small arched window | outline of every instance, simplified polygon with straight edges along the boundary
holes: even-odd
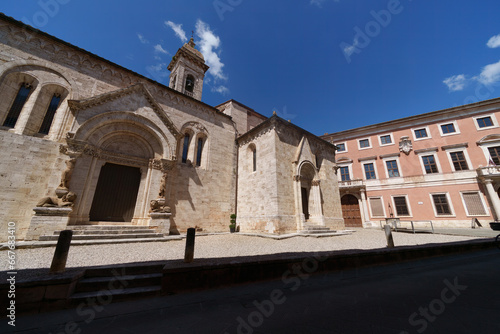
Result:
[[[189,146],[190,139],[190,135],[187,133],[186,133],[184,138],[182,156],[182,163],[186,163],[187,161]]]
[[[197,147],[196,162],[196,166],[201,166],[203,153],[204,143],[204,139],[200,137],[197,142]]]
[[[187,91],[193,93],[194,89],[195,81],[194,77],[192,75],[188,75],[186,78],[185,89]]]
[[[250,144],[248,148],[249,150],[250,155],[252,162],[252,172],[255,172],[257,169],[257,159],[256,148],[255,144]]]
[[[20,114],[26,102],[31,91],[32,87],[31,85],[26,83],[22,83],[15,99],[11,107],[3,124],[3,126],[14,128],[16,124]]]
[[[57,93],[55,93],[52,97],[45,115],[41,126],[38,133],[43,134],[48,134],[54,118],[55,113],[60,103],[61,99],[61,95]]]

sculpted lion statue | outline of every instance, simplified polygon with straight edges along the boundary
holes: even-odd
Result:
[[[74,202],[76,198],[76,194],[72,192],[68,192],[68,193],[62,196],[61,198],[57,197],[45,197],[40,200],[37,204],[36,206],[39,207],[70,207],[74,205]]]
[[[151,200],[150,205],[150,212],[159,213],[171,213],[171,208],[168,206],[163,206],[160,200]]]

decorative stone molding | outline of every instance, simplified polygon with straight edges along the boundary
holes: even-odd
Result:
[[[119,164],[123,164],[141,167],[145,166],[149,166],[149,160],[144,158],[134,157],[114,152],[110,152],[96,147],[88,143],[72,139],[66,139],[68,145],[60,145],[60,152],[67,155],[72,156],[79,156],[83,154],[111,162]],[[161,167],[157,168],[161,170]]]
[[[108,102],[110,102],[133,93],[139,93],[143,95],[150,105],[156,114],[162,121],[171,133],[177,138],[183,137],[182,135],[172,122],[167,116],[163,109],[156,101],[143,83],[137,83],[126,88],[121,89],[103,94],[87,99],[77,101],[73,100],[68,101],[68,104],[74,112],[98,106]]]
[[[381,155],[378,157],[381,159],[390,158],[395,157],[393,158],[400,157],[401,154],[399,153],[389,153],[391,154],[387,154]]]
[[[377,160],[379,158],[376,156],[368,156],[370,157],[366,157],[360,158],[359,157],[358,162],[373,160]]]
[[[297,182],[301,181],[301,176],[299,175],[294,175],[293,178],[294,181]]]
[[[443,146],[442,145],[441,150],[445,151],[446,150],[458,148],[468,148],[468,143],[459,143],[461,144],[456,144]]]
[[[311,185],[314,186],[320,186],[321,180],[312,180]]]
[[[165,173],[165,172],[170,171],[176,166],[176,162],[175,160],[157,159],[151,159],[149,162],[149,167],[158,170],[160,170]]]
[[[424,153],[429,152],[436,152],[438,151],[438,147],[430,147],[432,148],[427,148],[416,150],[413,152],[416,154]]]

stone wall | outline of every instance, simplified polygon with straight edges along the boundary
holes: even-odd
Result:
[[[276,228],[279,224],[278,192],[276,180],[277,173],[276,166],[276,134],[274,129],[268,127],[255,138],[252,138],[247,141],[240,143],[239,149],[238,178],[238,212],[237,222],[242,232],[257,231],[267,231],[273,233]],[[253,172],[253,150],[256,149],[256,170]]]
[[[23,239],[28,229],[35,205],[42,197],[56,195],[52,192],[59,185],[61,173],[65,168],[64,160],[60,158],[58,144],[44,139],[16,134],[0,129],[0,151],[2,155],[0,162],[0,201],[1,205],[0,216],[2,231],[0,235],[0,242],[5,242],[7,238],[7,223],[11,221],[16,223],[17,239]]]

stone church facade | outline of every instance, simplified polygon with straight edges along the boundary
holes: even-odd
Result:
[[[163,85],[5,16],[0,14],[0,153],[1,223],[4,228],[10,220],[16,223],[18,239],[34,240],[60,229],[83,225],[106,224],[147,226],[165,234],[184,233],[190,226],[205,231],[228,232],[229,216],[236,212],[241,231],[251,232],[286,233],[303,230],[310,226],[338,229],[344,228],[335,165],[335,146],[276,116],[267,118],[233,99],[215,107],[201,102],[204,76],[208,68],[192,40],[179,49],[168,68],[171,72],[169,87]],[[6,239],[7,233],[2,233],[1,242]]]

